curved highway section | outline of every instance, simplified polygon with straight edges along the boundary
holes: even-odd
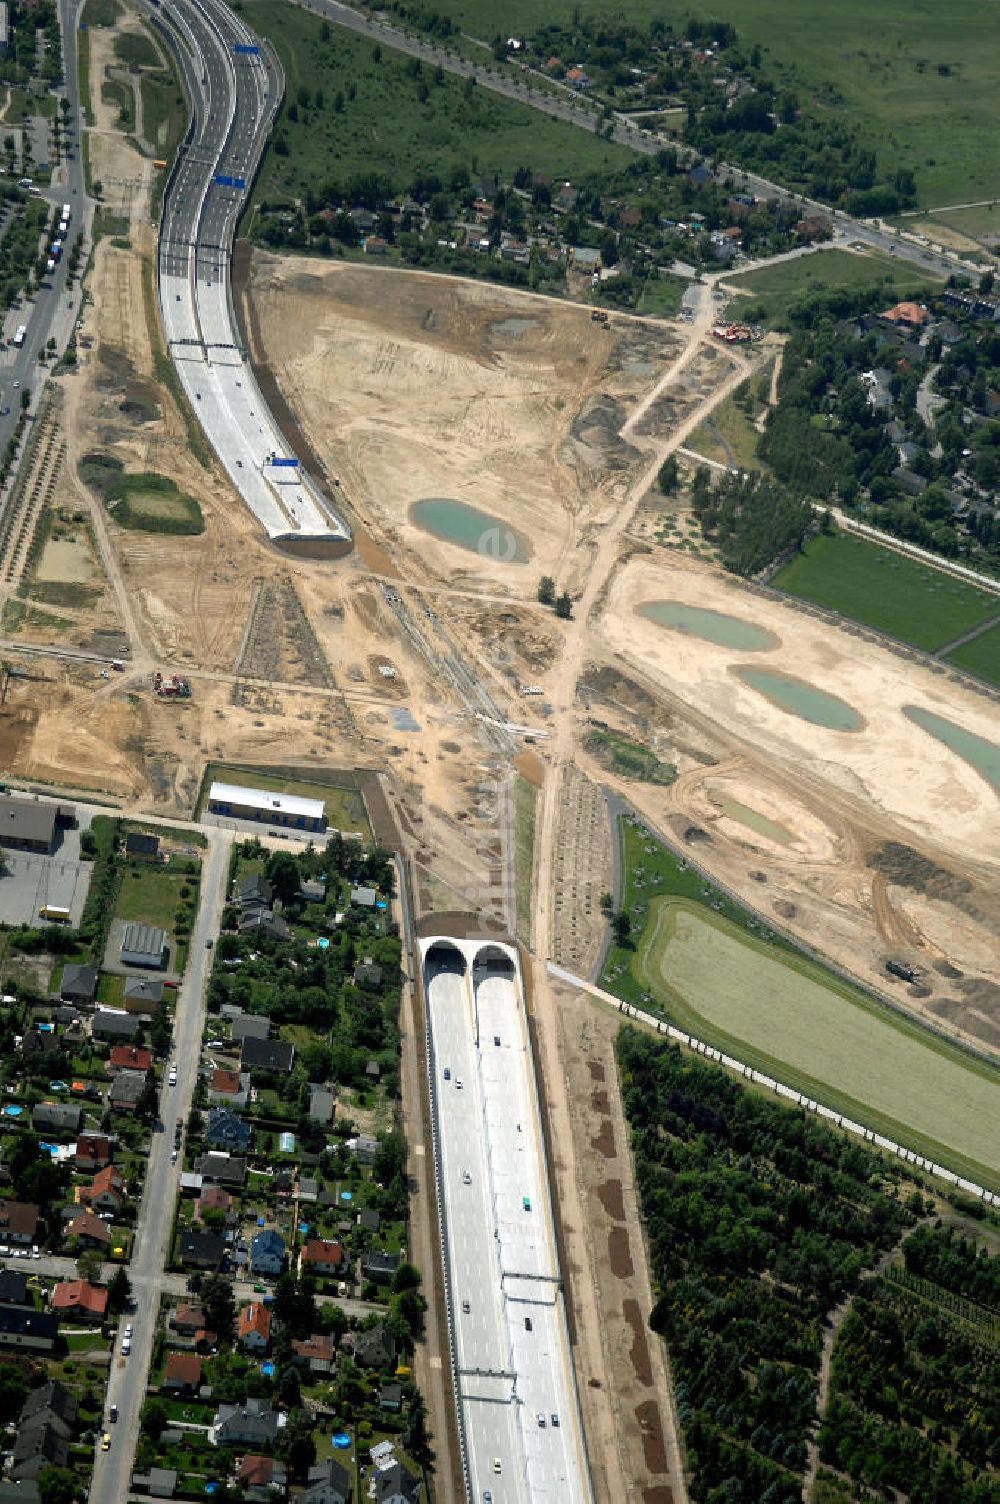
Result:
[[[167,344],[185,393],[218,457],[246,503],[273,541],[349,542],[351,532],[291,452],[260,391],[240,341],[231,290],[231,254],[236,227],[274,121],[281,95],[282,75],[276,56],[221,0],[172,0],[153,9],[178,61],[193,116],[165,189],[159,236],[157,278],[161,315]]]

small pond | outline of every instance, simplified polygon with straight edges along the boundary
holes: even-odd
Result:
[[[778,672],[740,665],[734,671],[739,679],[780,709],[811,723],[834,731],[855,732],[863,729],[864,719],[848,704],[806,682]]]
[[[458,500],[445,498],[424,498],[410,507],[410,520],[418,527],[443,541],[479,554],[486,559],[519,564],[527,562],[531,552],[525,539],[497,517]]]
[[[780,647],[780,640],[775,634],[748,621],[709,609],[691,606],[677,601],[666,600],[644,603],[638,607],[638,614],[658,625],[700,638],[718,645],[744,651],[767,651]]]
[[[953,722],[919,706],[908,705],[902,707],[904,715],[912,722],[944,744],[974,768],[996,791],[1000,792],[1000,745],[975,735]]]
[[[514,339],[519,339],[525,334],[538,327],[538,321],[532,318],[518,317],[513,316],[489,324],[490,333],[494,335]]]
[[[796,838],[786,827],[755,810],[725,795],[711,793],[712,802],[720,809],[723,814],[753,831],[781,845],[791,845]]]

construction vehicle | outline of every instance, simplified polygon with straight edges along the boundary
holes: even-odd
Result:
[[[189,698],[191,693],[188,681],[175,674],[167,676],[157,669],[153,676],[153,690],[159,698]]]

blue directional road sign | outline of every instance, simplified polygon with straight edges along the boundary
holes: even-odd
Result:
[[[298,467],[299,461],[295,458],[280,458],[276,457],[271,460],[272,467],[282,467],[289,468]]]
[[[259,55],[260,49],[258,45],[240,44],[234,44],[234,52],[239,55]]]
[[[246,188],[246,183],[244,178],[222,174],[216,174],[214,180],[216,185],[241,189]]]

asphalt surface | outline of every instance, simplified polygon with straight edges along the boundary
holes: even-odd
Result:
[[[452,961],[427,967],[425,992],[431,1035],[432,1097],[451,1332],[467,1469],[474,1501],[490,1489],[495,1504],[533,1504],[537,1501],[588,1500],[590,1489],[566,1323],[531,1054],[520,987],[513,972],[463,969],[452,951]],[[469,962],[481,944],[455,941]],[[421,941],[424,957],[435,940]]]
[[[3,319],[3,346],[0,350],[0,453],[14,434],[21,409],[21,394],[26,389],[36,396],[45,374],[45,367],[39,368],[38,358],[50,337],[55,337],[59,354],[65,349],[78,309],[80,289],[69,290],[65,255],[29,301],[22,300]],[[80,145],[82,123],[78,85],[77,29],[82,0],[60,0],[59,13],[62,32],[65,76],[59,90],[70,101],[70,157],[54,174],[57,182],[36,193],[53,208],[71,204],[70,240],[87,225],[89,218]],[[25,345],[17,349],[12,343],[18,325],[26,325]]]
[[[206,943],[218,935],[226,894],[231,838],[226,832],[208,830],[208,849],[204,855],[199,907],[192,934],[187,967],[177,996],[172,1057],[178,1064],[177,1086],[164,1084],[161,1097],[161,1129],[154,1129],[128,1272],[136,1311],[122,1319],[133,1326],[131,1355],[123,1358],[119,1333],[109,1377],[105,1414],[116,1404],[119,1412],[118,1424],[107,1427],[112,1440],[111,1451],[103,1453],[98,1439],[90,1498],[91,1504],[119,1504],[128,1497],[159,1307],[159,1294],[167,1285],[164,1268],[168,1254],[183,1155],[171,1163],[175,1119],[180,1116],[186,1125],[196,1084],[205,1016],[205,997],[213,952]],[[44,1270],[46,1263],[33,1261],[34,1270]]]
[[[221,0],[179,0],[159,13],[161,32],[176,56],[192,111],[192,126],[164,195],[158,255],[158,289],[167,344],[188,398],[208,438],[241,496],[272,539],[347,540],[350,531],[297,461],[268,409],[241,346],[232,301],[230,270],[234,234],[280,101],[283,81],[276,57]]]

